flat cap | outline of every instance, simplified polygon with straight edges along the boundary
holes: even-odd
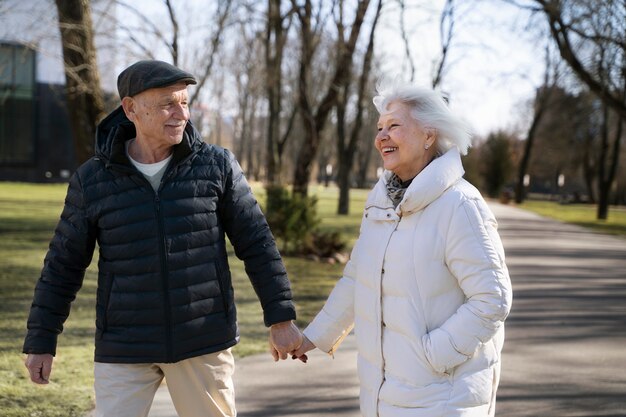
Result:
[[[129,96],[133,96],[151,88],[156,88],[165,87],[182,81],[188,84],[197,84],[195,77],[191,74],[180,69],[164,61],[152,60],[142,60],[131,65],[120,73],[117,80],[117,86],[120,98]]]

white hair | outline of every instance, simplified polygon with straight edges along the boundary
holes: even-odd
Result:
[[[377,95],[373,99],[374,104],[380,114],[385,113],[392,102],[399,102],[411,108],[410,114],[414,119],[425,127],[435,129],[437,133],[437,146],[439,154],[443,154],[453,147],[457,148],[462,155],[466,155],[471,143],[471,129],[465,121],[451,112],[446,102],[440,93],[428,88],[419,87],[408,84],[395,84],[388,86],[377,85]]]

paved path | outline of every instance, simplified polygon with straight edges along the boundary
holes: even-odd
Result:
[[[585,416],[626,417],[626,240],[593,233],[581,228],[554,222],[512,207],[493,204],[493,209],[499,221],[514,289],[513,311],[507,322],[507,332],[503,361],[503,372],[498,398],[497,417],[581,417]],[[313,353],[307,365],[292,360],[275,364],[268,355],[256,355],[238,361],[235,382],[240,417],[272,417],[276,416],[309,417],[333,416],[358,417],[358,391],[355,370],[354,340],[350,336],[334,360],[321,353]],[[166,387],[161,387],[149,417],[176,417]]]

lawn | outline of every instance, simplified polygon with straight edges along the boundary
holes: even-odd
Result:
[[[66,185],[40,185],[13,183],[0,183],[0,414],[4,417],[64,417],[83,416],[93,405],[93,342],[95,314],[94,310],[96,283],[96,258],[87,272],[82,290],[75,301],[64,331],[59,340],[58,352],[50,384],[46,386],[36,386],[28,380],[21,351],[28,311],[35,283],[38,278],[47,247],[62,208]],[[297,258],[286,258],[285,262],[291,281],[298,313],[298,324],[303,327],[321,307],[343,269],[343,265],[319,263]],[[243,263],[231,256],[231,262],[242,342],[233,350],[238,357],[267,351],[267,329],[263,326],[261,308],[243,270]],[[365,190],[353,190],[351,196],[351,212],[349,216],[336,216],[337,189],[312,186],[311,193],[319,197],[318,209],[322,222],[321,227],[326,230],[340,230],[350,245],[357,235],[366,194]],[[262,202],[262,189],[255,187]]]
[[[580,204],[560,204],[555,202],[527,200],[522,204],[519,207],[553,219],[590,228],[599,232],[616,235],[626,236],[626,208],[622,207],[611,206],[609,212],[607,220],[596,220],[596,205]]]

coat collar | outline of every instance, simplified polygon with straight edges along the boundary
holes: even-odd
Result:
[[[406,215],[423,209],[444,193],[450,187],[461,179],[464,173],[458,148],[452,148],[443,155],[435,159],[428,165],[415,177],[405,193],[404,197],[395,210],[398,215]],[[366,202],[366,210],[370,208],[377,208],[385,210],[393,209],[393,204],[387,194],[386,184],[392,174],[390,171],[385,171],[374,188],[370,193]]]
[[[131,166],[131,164],[126,155],[125,144],[126,141],[135,137],[136,133],[134,124],[126,118],[122,106],[120,106],[112,112],[98,125],[96,133],[96,155],[108,162],[113,164]],[[180,144],[174,146],[173,155],[173,161],[178,164],[188,159],[201,148],[202,140],[199,133],[189,120],[185,127],[183,139]]]

